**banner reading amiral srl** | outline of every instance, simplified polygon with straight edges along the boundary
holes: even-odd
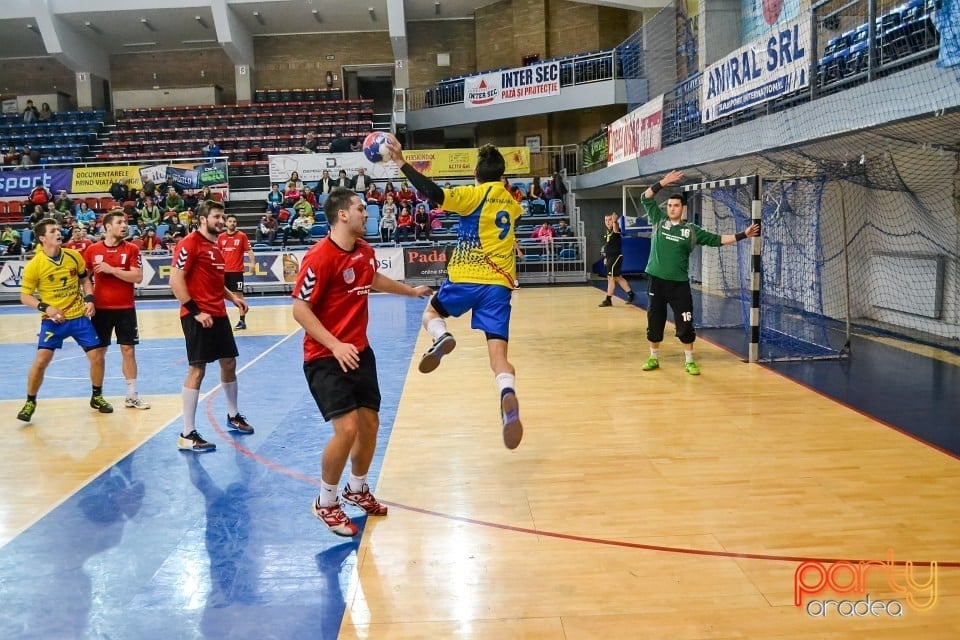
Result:
[[[269,155],[270,182],[284,184],[295,170],[303,182],[311,184],[320,180],[325,169],[330,177],[335,179],[340,169],[345,169],[350,177],[356,174],[357,168],[364,167],[366,175],[375,180],[399,180],[402,176],[394,163],[371,164],[362,153],[328,154],[319,153],[315,154],[293,154]],[[404,150],[404,159],[420,172],[431,178],[462,178],[472,176],[476,165],[478,148],[460,149]],[[499,147],[505,159],[506,175],[528,175],[530,171],[530,153],[528,147]]]
[[[703,75],[701,92],[702,122],[709,122],[809,86],[808,71],[812,55],[809,19],[801,18],[781,25],[774,25],[769,34],[729,54],[719,61],[707,67]]]
[[[467,108],[481,107],[560,94],[560,61],[553,61],[516,68],[467,77],[464,81],[464,103]]]
[[[652,153],[661,149],[662,133],[663,94],[657,97],[609,125],[607,135],[607,160],[610,165]]]

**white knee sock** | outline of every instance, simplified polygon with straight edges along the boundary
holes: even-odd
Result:
[[[435,339],[436,339],[448,332],[445,320],[442,318],[432,318],[426,325],[427,332]]]
[[[183,386],[181,391],[182,401],[183,423],[182,435],[186,435],[195,430],[195,416],[198,404],[200,391],[197,389],[191,389]]]

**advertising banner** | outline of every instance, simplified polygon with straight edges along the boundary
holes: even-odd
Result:
[[[271,155],[269,160],[270,178],[271,182],[283,184],[288,180],[292,172],[296,171],[304,183],[311,184],[321,180],[323,170],[327,170],[332,178],[336,178],[340,169],[346,170],[349,176],[355,175],[357,168],[363,167],[366,174],[376,180],[398,180],[402,176],[393,163],[371,164],[362,153],[338,154],[295,154]],[[471,177],[476,166],[478,149],[474,148],[403,151],[405,160],[420,172],[429,177],[438,179]],[[530,149],[525,147],[499,147],[505,161],[507,175],[528,175],[530,171]]]
[[[426,246],[422,247],[403,247],[404,271],[405,279],[430,279],[446,277],[447,273],[447,264],[453,249],[453,246]]]
[[[607,138],[607,161],[609,165],[629,160],[661,150],[662,132],[663,94],[617,120],[608,127]]]
[[[111,185],[122,179],[126,179],[130,188],[141,189],[141,184],[139,167],[135,165],[111,165],[107,166],[77,167],[73,169],[72,183],[68,191],[72,194],[108,193]]]
[[[709,122],[809,86],[808,69],[811,62],[811,45],[810,24],[808,19],[798,19],[774,29],[766,36],[729,54],[719,61],[707,67],[703,75],[701,92],[702,122]]]
[[[482,74],[465,78],[464,103],[466,108],[474,108],[507,103],[536,98],[559,95],[560,91],[560,61],[553,61],[522,67]]]
[[[0,173],[0,197],[17,197],[25,199],[36,185],[38,181],[45,186],[55,195],[60,190],[64,189],[69,191],[71,186],[72,173],[71,169],[30,169],[26,170],[11,170]]]

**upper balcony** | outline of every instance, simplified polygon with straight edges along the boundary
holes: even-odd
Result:
[[[411,88],[406,91],[406,123],[408,130],[423,130],[588,108],[613,104],[627,104],[627,88],[623,73],[623,57],[632,52],[621,50],[598,51],[542,61],[528,67],[516,69],[505,68],[472,75],[446,79],[429,88]],[[515,99],[495,100],[480,107],[470,104],[469,95],[470,87],[493,85],[499,89],[516,86],[518,75],[520,85],[524,85],[524,70],[542,67],[546,78],[552,73],[559,79],[558,91],[532,99]],[[630,91],[631,102],[646,100],[646,84],[644,80],[630,80],[639,84]]]

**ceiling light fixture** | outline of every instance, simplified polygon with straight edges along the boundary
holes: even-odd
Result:
[[[219,42],[215,39],[194,39],[190,40],[181,40],[182,44],[188,45],[199,44],[211,44]]]
[[[368,7],[368,12],[372,21],[376,21],[376,15],[375,11],[373,7]]]
[[[314,8],[311,12],[313,16],[313,17],[318,23],[322,23],[322,19],[319,13],[319,10],[315,9]]]
[[[253,15],[254,17],[261,26],[265,26],[266,25],[265,21],[263,17],[259,11],[253,11]]]
[[[32,31],[35,33],[39,33],[36,25],[29,22],[26,26],[27,29]]]
[[[103,35],[103,32],[95,25],[89,21],[86,21],[84,24],[85,27],[89,29],[93,32],[98,35]]]
[[[441,14],[441,2],[438,0],[434,3],[435,14],[438,16]]]
[[[136,42],[134,43],[125,43],[121,45],[124,47],[141,47],[156,46],[157,42]]]
[[[209,25],[208,24],[202,16],[196,15],[195,19],[199,25],[203,27],[205,29],[209,29]]]
[[[155,32],[156,30],[150,22],[149,22],[147,18],[141,18],[140,23],[147,29],[152,32]]]

